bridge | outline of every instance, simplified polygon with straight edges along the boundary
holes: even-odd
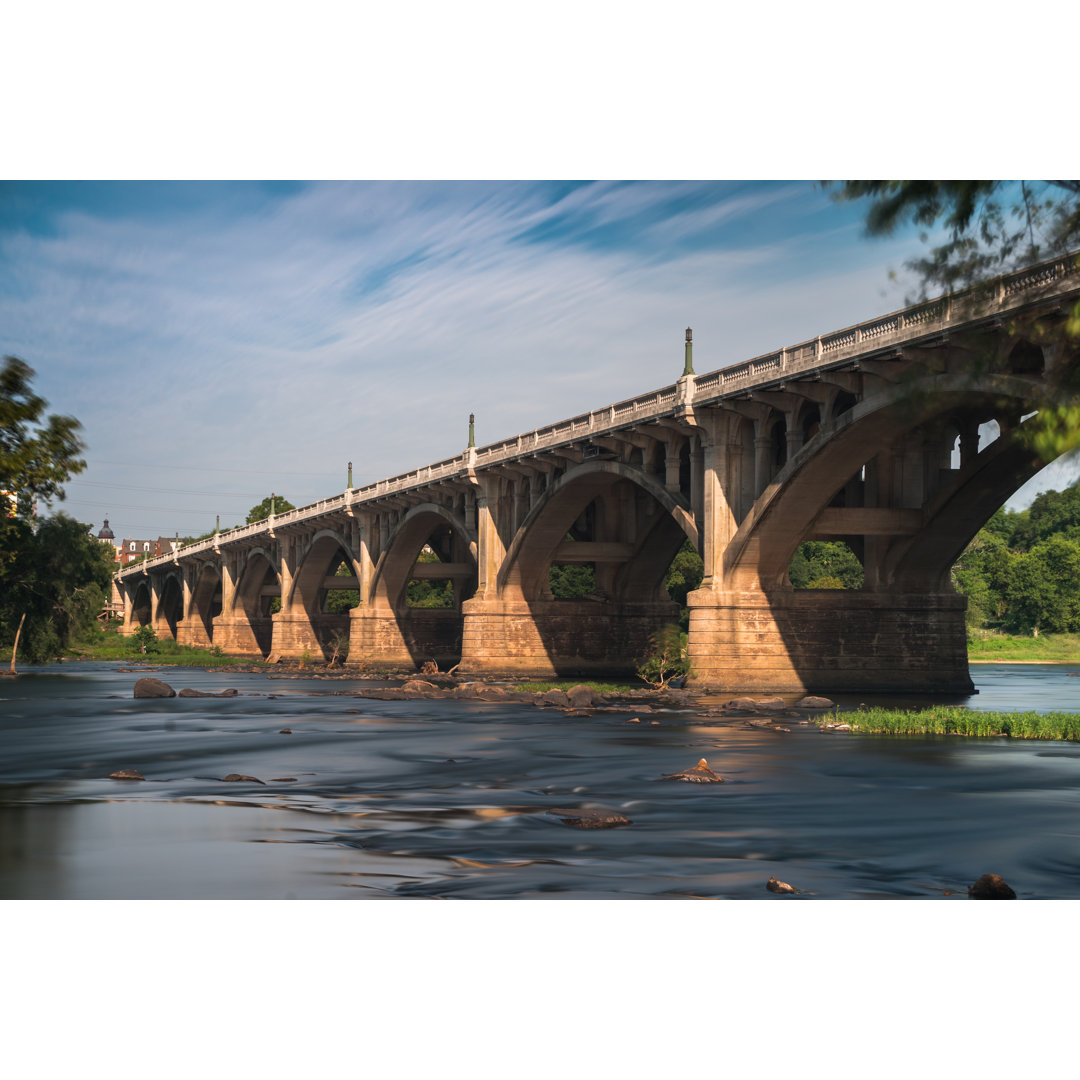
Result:
[[[210,537],[116,574],[124,605],[124,634],[146,624],[184,644],[219,647],[228,655],[279,658],[328,658],[347,643],[348,664],[390,669],[412,668],[430,659],[466,673],[541,677],[629,673],[658,628],[679,618],[663,584],[670,562],[688,538],[703,558],[704,579],[688,597],[691,685],[723,691],[969,691],[964,600],[950,585],[950,567],[987,518],[1044,465],[1018,436],[1032,413],[1078,373],[1080,352],[1062,328],[1080,293],[1075,255],[1032,266],[981,288],[955,293],[704,375],[693,372],[691,331],[686,332],[683,375],[672,385],[486,446],[469,445],[456,456]],[[801,542],[843,538],[862,561],[866,578],[860,590],[793,589],[787,569]],[[583,600],[554,599],[548,570],[559,563],[594,566],[595,590]],[[442,581],[453,606],[437,609],[409,606],[408,584],[417,580]],[[355,591],[355,607],[335,613],[327,598],[344,589]]]

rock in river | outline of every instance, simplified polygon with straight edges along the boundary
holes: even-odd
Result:
[[[779,880],[774,876],[771,876],[766,885],[767,890],[774,893],[783,894],[796,894],[802,891],[787,883]]]
[[[1017,896],[1013,889],[997,874],[984,874],[972,885],[968,887],[969,898],[980,900],[1016,900]]]
[[[553,809],[548,812],[558,818],[561,823],[569,826],[586,829],[596,829],[611,828],[631,824],[630,820],[624,816],[610,811],[595,809]]]
[[[153,678],[140,678],[134,686],[134,698],[171,698],[176,696],[176,692],[172,687],[160,680]]]
[[[252,782],[260,784],[266,783],[252,776],[243,774],[230,773],[223,778],[223,782]]]
[[[122,769],[109,774],[109,778],[123,780],[131,780],[142,781],[146,779],[137,769]]]
[[[695,766],[680,773],[664,775],[664,779],[669,780],[697,783],[722,783],[723,779],[710,768],[705,758],[701,758]]]
[[[180,690],[177,696],[185,698],[229,698],[238,696],[238,691],[232,688],[224,690],[219,693],[205,692],[189,688],[185,688]]]

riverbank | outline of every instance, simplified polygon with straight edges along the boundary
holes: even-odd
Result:
[[[1080,664],[1080,634],[1041,634],[1037,637],[1005,634],[997,631],[971,629],[968,633],[968,649],[969,663],[1030,663]]]

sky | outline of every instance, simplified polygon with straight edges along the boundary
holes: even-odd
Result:
[[[350,460],[356,487],[458,454],[467,443],[469,414],[475,413],[478,446],[668,385],[682,373],[684,327],[693,327],[696,371],[708,372],[902,307],[914,288],[902,265],[920,246],[910,231],[884,240],[865,237],[860,204],[839,203],[815,181],[536,182],[0,182],[0,349],[29,363],[51,412],[73,415],[82,422],[88,469],[68,483],[61,509],[98,530],[107,516],[117,539],[198,534],[243,523],[249,510],[273,491],[299,506],[344,490]],[[1059,465],[1011,504],[1073,475]]]

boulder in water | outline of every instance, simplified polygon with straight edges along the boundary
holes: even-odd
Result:
[[[113,779],[124,780],[144,781],[145,778],[138,769],[121,769],[109,774],[109,778]]]
[[[600,703],[601,697],[589,686],[582,684],[578,684],[566,691],[566,695],[572,708],[577,709],[587,709]]]
[[[219,693],[207,692],[197,690],[189,688],[183,688],[178,692],[177,696],[185,698],[229,698],[238,696],[238,691],[235,689],[227,689]]]
[[[972,885],[968,887],[969,898],[980,900],[1016,900],[1017,896],[1013,889],[997,874],[984,874]]]
[[[809,695],[804,697],[796,703],[795,707],[801,709],[831,709],[835,707],[835,703],[830,699],[823,697]]]
[[[701,758],[697,764],[691,768],[678,773],[665,775],[664,779],[669,780],[696,783],[722,783],[723,779],[710,768],[705,758]]]
[[[768,891],[779,894],[796,894],[802,891],[785,882],[779,880],[774,876],[771,875],[766,885]]]
[[[264,784],[265,782],[250,775],[231,773],[223,777],[223,782],[252,782],[260,784]]]
[[[138,699],[165,698],[171,698],[176,696],[176,691],[169,685],[158,679],[145,677],[138,680],[134,687],[134,698]]]

